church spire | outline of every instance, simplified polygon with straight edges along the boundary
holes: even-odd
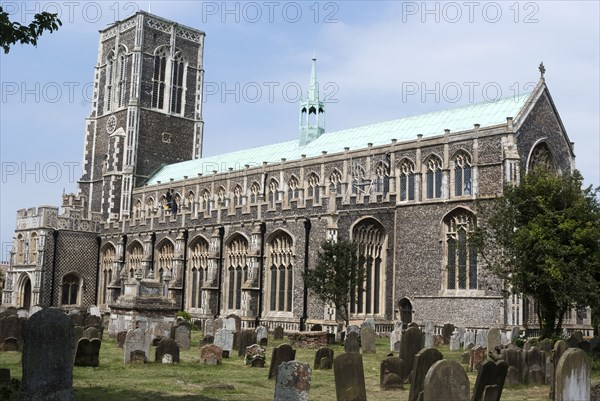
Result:
[[[324,133],[325,129],[325,110],[324,103],[319,98],[319,88],[316,71],[316,55],[313,53],[311,72],[308,91],[308,95],[306,100],[301,102],[300,109],[300,145],[304,146]]]

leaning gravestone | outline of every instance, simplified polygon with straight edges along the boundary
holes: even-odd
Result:
[[[577,348],[570,348],[563,353],[558,363],[555,374],[556,388],[555,401],[575,401],[590,400],[591,396],[591,377],[589,357],[581,350]]]
[[[402,336],[400,352],[400,357],[404,362],[405,371],[404,376],[410,380],[414,362],[414,357],[424,347],[424,340],[422,332],[417,328],[412,327],[405,331]]]
[[[171,359],[170,363],[180,363],[180,348],[178,344],[175,340],[166,338],[160,341],[157,346],[155,352],[155,362],[163,363],[164,355],[171,355]]]
[[[288,344],[281,344],[281,345],[273,349],[272,354],[268,377],[270,379],[274,377],[277,379],[277,374],[279,365],[284,362],[288,362],[295,359],[296,351]]]
[[[496,347],[501,347],[502,345],[501,331],[497,328],[490,328],[487,333],[487,348],[490,352],[494,351]]]
[[[327,358],[331,360],[333,360],[334,356],[334,351],[330,348],[324,347],[320,347],[315,353],[314,361],[313,365],[313,369],[317,370],[323,368],[320,366],[322,358]]]
[[[461,365],[457,362],[448,360],[440,360],[432,365],[425,377],[424,384],[423,401],[469,401],[469,392],[470,394],[469,380],[465,371]]]
[[[435,348],[426,348],[421,350],[415,355],[414,362],[413,376],[412,377],[408,401],[418,401],[421,399],[422,395],[425,378],[429,370],[434,363],[443,359],[443,354]]]
[[[191,330],[189,324],[185,323],[181,323],[173,328],[171,337],[176,341],[180,349],[186,350],[190,350],[191,336]]]
[[[374,329],[368,326],[361,328],[361,347],[363,353],[376,353],[376,335]]]
[[[508,364],[502,360],[496,362],[489,360],[482,364],[482,365],[478,372],[473,391],[473,396],[472,401],[500,401],[500,397],[503,389],[504,383],[508,369]],[[489,386],[497,386],[493,391],[494,397],[492,395],[492,390],[488,390],[487,398],[484,398],[484,391]]]
[[[81,338],[78,342],[74,363],[75,366],[90,367],[99,367],[99,354],[101,345],[101,341],[97,338],[90,339],[86,338]]]
[[[344,346],[344,351],[347,353],[351,352],[355,353],[359,353],[360,351],[359,337],[357,332],[349,332],[345,339]]]
[[[361,354],[357,353],[345,353],[338,356],[334,359],[334,375],[336,391],[336,397],[338,401],[346,400],[359,401],[366,401],[366,393],[364,373],[362,358]]]
[[[403,373],[404,370],[403,365],[403,361],[398,357],[389,356],[380,362],[380,389],[385,390],[402,389],[404,380]]]
[[[22,357],[22,382],[21,401],[53,400],[68,401],[73,400],[72,376],[73,364],[73,339],[72,326],[67,315],[57,309],[47,308],[29,318],[25,327],[24,338],[24,345]]]
[[[275,386],[274,397],[274,401],[284,400],[288,401],[308,401],[308,396],[310,388],[311,370],[307,363],[292,361],[281,363],[278,368],[277,379]]]
[[[232,351],[233,347],[233,331],[223,328],[218,330],[215,334],[214,340],[214,344],[220,348],[224,351],[227,351],[228,355]]]
[[[201,347],[200,352],[200,362],[205,365],[217,365],[221,364],[222,360],[222,349],[214,344],[210,344]]]

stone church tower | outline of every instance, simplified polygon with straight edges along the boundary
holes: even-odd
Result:
[[[87,118],[84,149],[83,173],[78,185],[87,201],[87,215],[99,215],[104,220],[114,221],[129,216],[132,189],[144,184],[147,178],[164,165],[201,157],[203,133],[202,106],[204,32],[143,12],[139,12],[123,21],[119,21],[100,32],[98,56],[94,77],[93,113]]]

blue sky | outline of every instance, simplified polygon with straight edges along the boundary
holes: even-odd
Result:
[[[520,93],[539,79],[538,64],[543,61],[547,70],[545,78],[571,141],[575,142],[576,163],[588,184],[600,185],[600,39],[599,2],[492,2],[308,1],[286,2],[273,1],[239,2],[206,1],[96,2],[7,2],[0,2],[12,19],[27,24],[36,11],[59,12],[64,25],[55,33],[43,35],[37,47],[15,45],[8,55],[0,55],[0,156],[2,171],[0,178],[0,241],[3,260],[11,246],[17,208],[60,204],[60,193],[75,191],[81,168],[85,119],[91,111],[91,87],[97,55],[98,30],[140,9],[206,31],[205,55],[206,89],[203,115],[205,123],[204,155],[211,155],[297,137],[299,87],[307,90],[311,58],[316,50],[321,94],[327,96],[327,131],[331,131]]]

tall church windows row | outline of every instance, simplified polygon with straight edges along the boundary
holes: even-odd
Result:
[[[227,295],[226,300],[227,309],[234,310],[240,310],[242,307],[242,285],[248,278],[248,250],[249,252],[248,241],[241,235],[236,235],[227,246],[227,268],[226,289],[225,294]]]
[[[27,238],[26,234],[19,233],[15,239],[14,258],[14,264],[21,264],[36,265],[38,262],[38,255],[39,237],[36,232],[32,232],[29,236],[29,238]]]
[[[99,303],[104,305],[109,303],[109,298],[108,287],[112,281],[113,277],[113,267],[116,261],[116,252],[115,248],[111,244],[107,244],[102,251],[101,256],[100,266],[99,287]]]
[[[188,266],[190,266],[191,278],[191,290],[189,296],[190,300],[189,304],[191,308],[202,308],[202,287],[204,286],[207,275],[209,251],[209,244],[205,239],[200,238],[194,241],[190,247]]]
[[[291,237],[286,232],[278,232],[274,238],[268,242],[269,272],[269,289],[268,300],[269,311],[276,312],[291,312],[293,304],[293,242]]]
[[[183,114],[184,109],[186,69],[187,64],[182,55],[181,51],[177,50],[172,56],[168,47],[163,46],[156,49],[154,56],[154,67],[152,79],[152,108],[175,114]]]

